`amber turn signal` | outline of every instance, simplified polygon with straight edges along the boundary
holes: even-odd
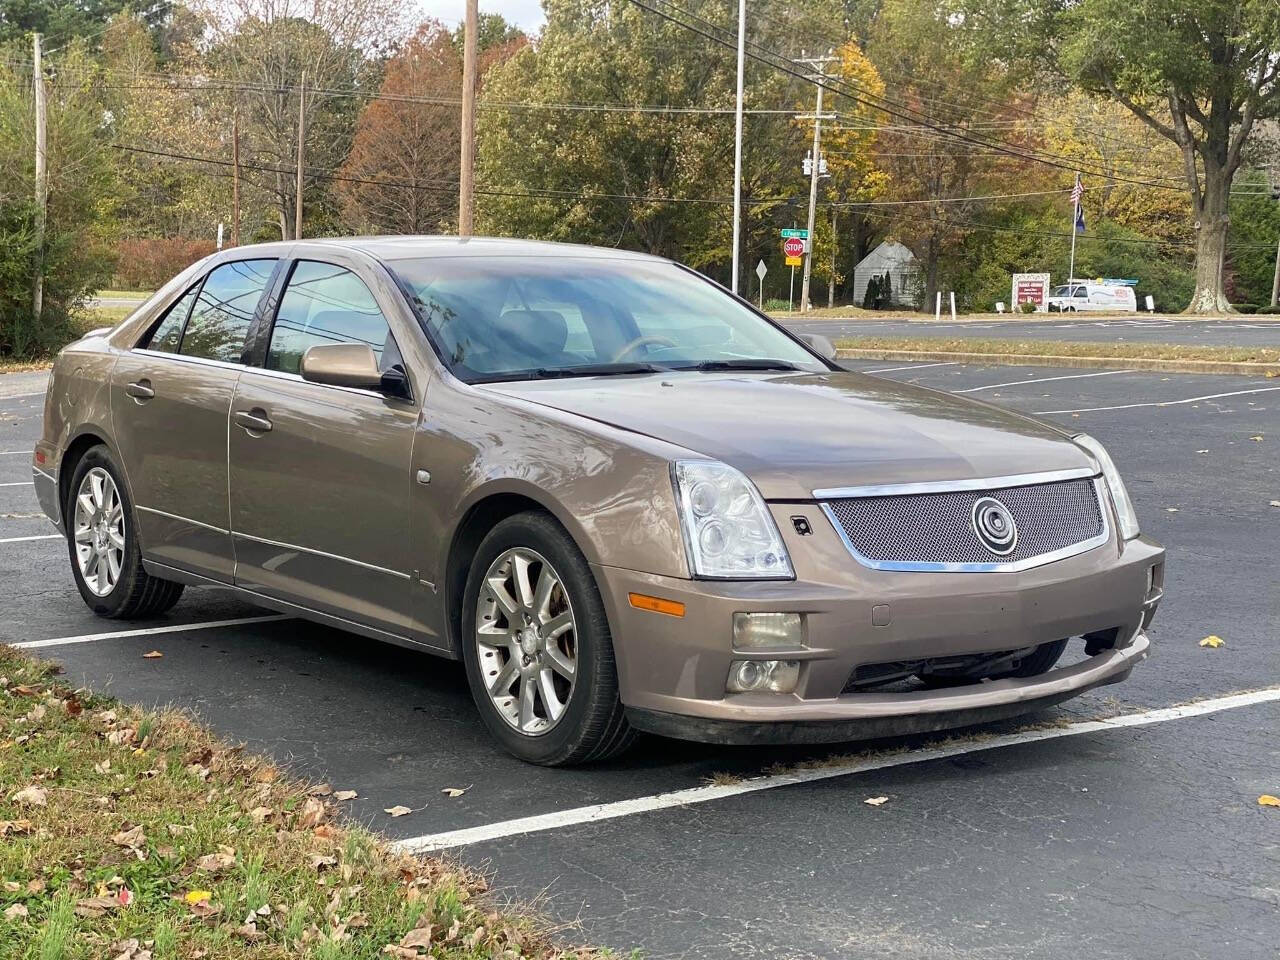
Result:
[[[635,608],[664,614],[676,617],[683,617],[685,613],[685,605],[680,602],[632,592],[628,594],[630,605]]]

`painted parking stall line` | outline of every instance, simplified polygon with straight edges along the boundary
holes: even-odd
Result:
[[[173,624],[149,628],[143,628],[21,642],[10,645],[16,649],[35,649],[88,643],[106,640],[203,630],[280,621],[294,618],[284,614],[267,615],[181,624]]]
[[[1143,408],[1155,408],[1182,405],[1211,400],[1269,392],[1280,391],[1280,387],[1263,387],[1252,389],[1207,395],[1177,400],[1144,402],[1085,408],[1076,408],[1055,410],[1033,411],[1033,415],[1040,415],[1094,412]]]
[[[942,362],[915,364],[885,368],[880,368],[862,371],[869,374],[874,374],[905,370],[923,369],[928,368],[935,367],[959,365],[959,361],[952,361],[948,362]]]
[[[766,776],[737,783],[705,786],[609,803],[595,804],[561,811],[395,841],[390,846],[401,853],[419,854],[484,842],[718,800],[771,789],[814,782],[1024,744],[1084,734],[1106,732],[1207,715],[1238,708],[1280,701],[1280,686],[1099,720],[1075,722],[1064,726],[1026,730],[984,739],[925,748],[906,753]]]
[[[6,482],[0,483],[0,487],[9,487],[32,486],[32,481],[19,481],[17,482]]]
[[[980,386],[951,391],[958,394],[965,394],[1007,387],[1053,382],[1058,381],[1129,374],[1136,371],[1130,370],[1110,370],[1099,372],[1028,379]]]
[[[60,534],[48,534],[44,535],[35,535],[7,538],[0,538],[0,544],[4,544],[48,540],[61,540],[66,539]]]

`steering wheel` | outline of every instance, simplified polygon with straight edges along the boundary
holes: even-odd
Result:
[[[612,357],[612,362],[618,362],[642,346],[653,344],[671,347],[675,347],[676,343],[668,338],[660,336],[651,335],[637,337],[620,348]]]

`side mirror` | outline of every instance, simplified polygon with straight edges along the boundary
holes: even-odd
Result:
[[[828,361],[835,361],[837,357],[837,351],[834,345],[827,337],[817,334],[798,334],[799,339],[806,343],[811,349]]]
[[[300,368],[301,376],[306,381],[323,384],[377,390],[382,388],[382,378],[377,359],[371,348],[364,344],[327,344],[313,346],[307,349],[302,358]]]

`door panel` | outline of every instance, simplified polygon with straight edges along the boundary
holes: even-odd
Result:
[[[229,437],[231,519],[237,561],[235,583],[261,593],[407,636],[415,632],[410,610],[409,502],[411,450],[418,411],[411,404],[366,392],[309,383],[293,376],[248,368],[237,385]]]
[[[140,543],[146,558],[231,583],[233,559],[227,498],[227,417],[240,369],[234,367],[188,361],[160,353],[136,351],[121,354],[112,376],[111,403],[115,436],[138,514]]]

